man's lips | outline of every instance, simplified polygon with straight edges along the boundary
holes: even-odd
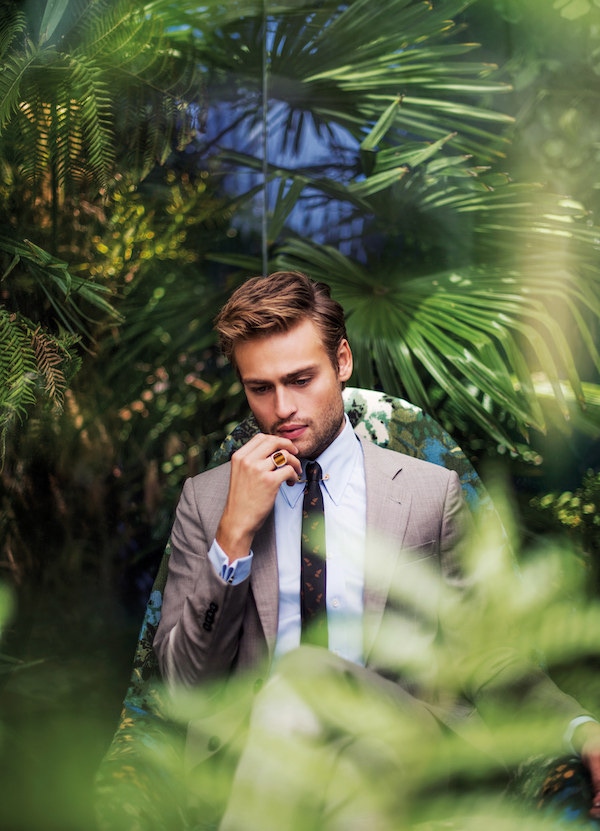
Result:
[[[293,441],[301,437],[307,428],[308,429],[307,425],[291,425],[287,426],[284,426],[277,428],[277,434],[292,441]]]

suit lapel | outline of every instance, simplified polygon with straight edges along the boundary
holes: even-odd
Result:
[[[380,448],[370,442],[363,442],[367,499],[365,561],[364,613],[365,627],[365,660],[368,657],[381,624],[390,589],[390,584],[403,543],[410,513],[411,497],[402,476],[402,455],[383,453]]]

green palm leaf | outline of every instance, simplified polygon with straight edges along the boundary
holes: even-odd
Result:
[[[349,262],[336,250],[296,240],[284,243],[276,258],[278,268],[304,268],[314,277],[327,282],[348,313],[348,331],[357,354],[356,383],[368,387],[378,380],[390,391],[431,410],[434,405],[427,392],[433,381],[476,425],[499,442],[512,444],[485,401],[514,418],[525,436],[531,427],[544,432],[548,426],[537,396],[535,379],[540,373],[547,379],[564,414],[569,410],[562,379],[568,379],[571,397],[585,405],[585,395],[563,324],[554,318],[547,298],[553,294],[570,300],[570,308],[579,309],[579,292],[555,280],[524,284],[501,269],[468,267],[460,270],[413,278],[399,271],[370,264],[368,268]],[[580,314],[573,322],[582,326]],[[534,360],[524,360],[529,351]]]
[[[435,141],[453,133],[453,144],[463,152],[478,152],[483,159],[501,154],[505,139],[481,125],[486,123],[507,124],[512,120],[502,113],[479,106],[478,97],[509,90],[507,86],[489,78],[493,66],[458,59],[473,50],[474,44],[451,42],[456,33],[450,18],[469,4],[448,1],[435,5],[397,0],[378,5],[366,0],[358,0],[341,6],[324,4],[311,11],[292,5],[268,17],[268,101],[285,103],[291,112],[303,113],[294,133],[283,137],[282,150],[302,140],[300,134],[310,126],[323,134],[333,123],[347,130],[360,141],[364,138],[365,124],[374,124],[387,106],[400,99],[394,130]],[[249,89],[261,93],[263,28],[262,9],[257,8],[256,14],[209,32],[206,43],[216,89],[224,99],[233,101],[252,123],[259,116]]]

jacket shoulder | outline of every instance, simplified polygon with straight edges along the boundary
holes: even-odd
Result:
[[[211,504],[222,502],[224,504],[227,494],[229,486],[231,464],[228,462],[213,468],[206,470],[187,479],[184,485],[184,491],[191,492],[195,503],[199,506],[208,502]]]

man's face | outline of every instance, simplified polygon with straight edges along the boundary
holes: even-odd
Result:
[[[297,446],[300,457],[314,459],[333,441],[342,430],[344,421],[344,407],[341,393],[342,383],[348,380],[352,371],[352,356],[348,342],[344,339],[338,349],[338,367],[334,367],[325,349],[317,329],[311,319],[305,319],[288,331],[257,338],[238,344],[235,349],[235,359],[248,401],[262,432],[289,438]]]

